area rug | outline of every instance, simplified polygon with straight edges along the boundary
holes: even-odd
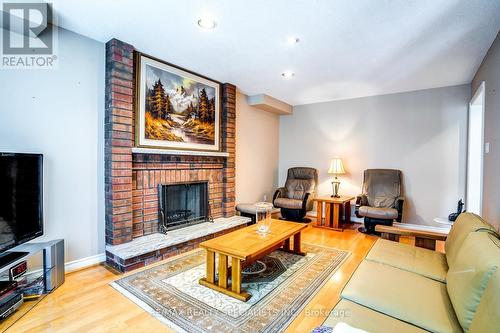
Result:
[[[286,328],[327,281],[350,253],[346,251],[309,244],[303,244],[303,249],[308,255],[301,256],[278,250],[261,259],[259,263],[246,269],[242,277],[242,288],[248,291],[252,296],[246,303],[199,285],[198,280],[205,275],[205,251],[201,249],[173,258],[158,266],[128,276],[111,283],[114,288],[158,319],[176,331],[188,332],[279,332]]]

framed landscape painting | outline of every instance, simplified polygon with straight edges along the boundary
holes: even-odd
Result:
[[[139,147],[144,147],[186,150],[206,150],[219,151],[220,123],[220,84],[214,81],[139,53],[136,60],[137,71],[136,84],[137,89],[136,128],[136,142]]]

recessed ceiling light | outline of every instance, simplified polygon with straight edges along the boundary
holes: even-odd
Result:
[[[291,36],[287,38],[287,42],[289,45],[293,45],[297,44],[300,40],[298,37],[294,36]]]
[[[206,14],[199,18],[199,19],[197,22],[198,26],[199,26],[204,29],[210,30],[215,28],[217,25],[217,23],[212,15]]]
[[[281,74],[283,78],[288,79],[290,79],[294,77],[295,75],[296,74],[292,71],[286,71]]]

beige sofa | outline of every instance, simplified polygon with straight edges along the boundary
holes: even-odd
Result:
[[[499,236],[492,227],[479,217],[470,213],[462,213],[451,229],[445,244],[446,254],[395,242],[379,239],[358,267],[342,291],[341,299],[323,325],[333,327],[339,322],[344,322],[354,327],[371,332],[500,332],[500,241]]]

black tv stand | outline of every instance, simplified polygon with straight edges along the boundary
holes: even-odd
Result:
[[[13,252],[7,251],[0,255],[0,268],[2,268],[25,256],[26,256],[30,253],[28,252]]]

